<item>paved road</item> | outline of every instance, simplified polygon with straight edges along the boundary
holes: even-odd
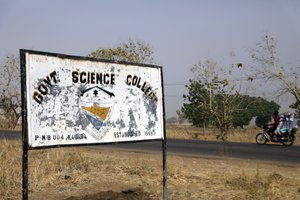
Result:
[[[167,139],[167,150],[168,154],[178,154],[190,156],[201,156],[226,157],[243,159],[269,161],[282,163],[289,164],[300,164],[300,146],[287,147],[277,144],[258,145],[254,143],[247,143],[225,142],[212,141],[190,140],[183,140]],[[122,143],[118,144],[97,146],[97,148],[109,148],[126,149],[130,149],[138,151],[161,151],[162,145],[162,141],[149,141],[151,142],[127,143]]]
[[[21,132],[17,131],[0,131],[0,138],[4,138],[9,139],[20,138],[21,140]]]
[[[189,156],[201,156],[226,157],[243,159],[254,160],[270,161],[289,164],[300,164],[300,146],[296,146],[288,147],[277,144],[258,145],[254,143],[246,143],[207,141],[195,140],[183,140],[167,139],[167,150],[168,154],[179,154]],[[95,146],[90,146],[93,148],[113,148],[129,150],[140,151],[157,151],[157,152],[161,151],[162,145],[162,141],[148,141],[144,142],[130,143],[108,144]],[[7,138],[21,138],[21,134],[18,132],[0,132],[0,138],[4,136]]]

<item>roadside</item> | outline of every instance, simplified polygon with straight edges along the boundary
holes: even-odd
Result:
[[[151,153],[130,152],[119,150],[104,149],[98,150],[87,148],[53,148],[55,149],[34,150],[29,152],[29,198],[35,200],[45,199],[54,200],[67,199],[71,200],[84,199],[101,199],[105,200],[112,199],[162,199],[162,159],[161,154]],[[245,160],[184,157],[175,155],[168,155],[167,167],[168,181],[168,199],[198,199],[271,199],[300,199],[300,167],[293,165],[280,165],[272,163],[256,162]],[[21,140],[0,140],[0,157],[1,161],[0,168],[1,185],[0,194],[4,199],[21,199]]]
[[[198,140],[217,141],[221,141],[216,138],[216,134],[219,130],[215,128],[208,128],[204,129],[191,126],[192,125],[172,124],[166,124],[166,132],[167,138],[178,139],[190,139],[195,140],[200,139]],[[228,140],[226,141],[233,142],[238,142],[255,143],[255,138],[256,134],[262,131],[260,128],[255,128],[251,127],[253,128],[242,128],[230,129],[228,136]],[[294,145],[300,145],[300,135],[299,131],[298,131]],[[21,127],[22,126],[18,125],[15,130],[4,130],[7,131],[11,131],[13,132],[17,131],[21,131]]]
[[[169,138],[180,139],[189,139],[215,141],[219,141],[216,137],[216,132],[217,134],[219,130],[216,128],[206,128],[206,129],[194,127],[190,125],[172,124],[167,124],[166,127],[167,137]],[[255,138],[257,133],[262,132],[262,129],[255,127],[251,127],[253,128],[243,128],[230,129],[228,135],[227,141],[232,142],[237,142],[256,143]],[[300,136],[299,131],[298,131],[294,145],[300,145]]]

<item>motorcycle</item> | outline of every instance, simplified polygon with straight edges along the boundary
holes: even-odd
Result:
[[[296,138],[295,135],[297,130],[297,126],[291,127],[290,129],[286,127],[284,131],[282,131],[282,135],[280,136],[275,135],[273,131],[271,129],[271,125],[264,125],[263,128],[263,132],[258,133],[256,136],[256,143],[260,145],[266,144],[268,142],[281,143],[286,146],[292,146]]]

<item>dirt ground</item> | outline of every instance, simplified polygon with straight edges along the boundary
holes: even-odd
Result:
[[[168,175],[167,186],[167,193],[168,199],[203,199],[207,200],[212,199],[216,200],[223,199],[300,199],[300,165],[280,165],[272,163],[255,162],[246,160],[227,159],[223,158],[218,159],[191,157],[184,157],[172,155],[168,155],[167,170]],[[29,199],[36,200],[44,199],[53,200],[87,200],[140,199],[162,199],[162,159],[160,154],[131,152],[116,150],[109,150],[105,149],[97,150],[86,148],[68,148],[64,150],[64,155],[70,155],[79,151],[87,165],[86,171],[82,169],[63,170],[56,176],[51,175],[54,183],[45,183],[35,186],[31,185],[29,191]],[[37,157],[38,154],[31,157]]]
[[[162,153],[150,153],[131,152],[123,150],[95,149],[85,147],[59,148],[29,151],[29,200],[119,200],[156,200],[163,199],[162,170]],[[248,160],[230,159],[222,157],[217,158],[205,157],[184,157],[176,155],[167,154],[167,199],[176,200],[237,200],[244,199],[287,200],[300,200],[300,165],[289,165],[258,161]],[[22,167],[22,145],[20,140],[0,140],[0,199],[7,200],[22,199]],[[214,138],[209,134],[200,134],[199,130],[183,127],[173,127],[167,131],[171,138],[203,139],[209,140]],[[252,142],[257,130],[247,133],[233,133],[229,139],[235,141]],[[295,145],[299,145],[299,139]]]

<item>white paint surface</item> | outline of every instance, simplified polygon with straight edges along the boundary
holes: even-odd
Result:
[[[30,52],[26,52],[26,77],[27,99],[28,121],[28,135],[30,147],[38,147],[58,145],[67,145],[103,143],[163,139],[164,135],[162,86],[161,67],[118,64],[86,60],[78,58],[65,56],[61,58],[55,56]],[[93,74],[94,83],[84,83],[88,73]],[[102,74],[102,83],[96,84],[95,82],[97,74]],[[103,83],[105,73],[105,79],[107,84]]]

